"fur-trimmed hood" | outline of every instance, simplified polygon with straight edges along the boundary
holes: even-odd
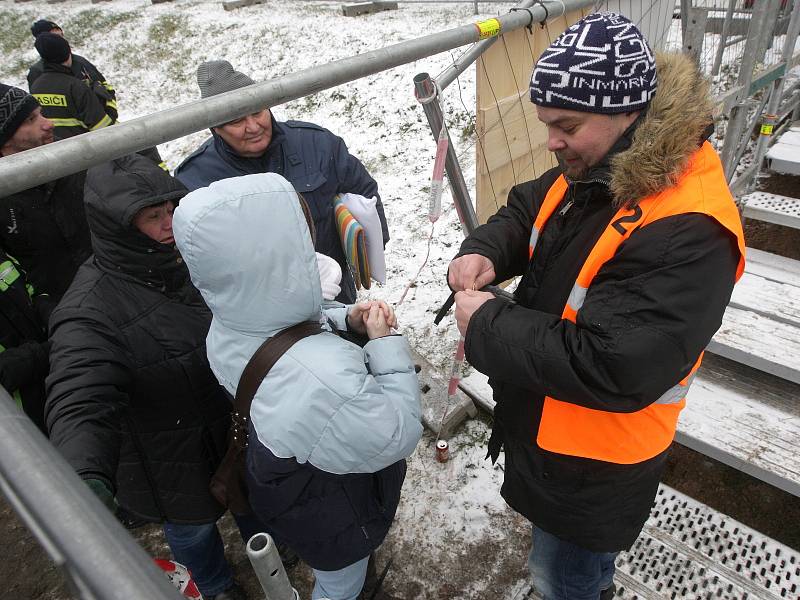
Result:
[[[659,53],[656,57],[658,80],[658,91],[650,103],[647,111],[636,125],[630,147],[612,157],[610,163],[610,188],[616,205],[635,205],[640,199],[673,186],[687,166],[689,159],[706,137],[708,128],[712,124],[714,104],[711,97],[709,83],[701,74],[692,60],[684,55],[675,53]]]

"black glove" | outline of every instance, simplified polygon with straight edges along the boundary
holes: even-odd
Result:
[[[106,482],[100,479],[93,478],[83,479],[86,484],[104,505],[113,513],[117,511],[118,506],[111,488]]]
[[[31,341],[16,347],[11,347],[0,353],[0,384],[10,393],[39,378],[43,379],[47,374],[49,369],[48,362],[49,342],[35,342]]]

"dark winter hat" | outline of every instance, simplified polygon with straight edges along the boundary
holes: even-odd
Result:
[[[59,25],[52,21],[43,19],[35,21],[31,27],[31,32],[34,38],[43,33],[48,33],[55,29],[62,29]]]
[[[231,64],[225,60],[206,61],[200,65],[197,70],[197,80],[200,90],[202,99],[212,96],[251,85],[255,83],[250,77],[240,72],[234,70]]]
[[[570,27],[543,52],[533,71],[530,84],[531,100],[535,105],[575,110],[585,112],[610,114],[642,110],[656,93],[657,77],[654,55],[639,29],[627,17],[611,12],[589,14]]]
[[[60,64],[64,62],[69,58],[71,51],[69,44],[66,40],[57,34],[49,33],[42,33],[36,37],[35,44],[36,49],[44,61],[54,63]]]
[[[39,105],[38,101],[31,95],[20,89],[0,83],[0,146],[4,145],[7,141],[13,137],[19,127],[23,122]]]

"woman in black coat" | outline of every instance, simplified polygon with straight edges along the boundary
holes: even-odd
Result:
[[[51,318],[51,370],[47,382],[46,418],[52,441],[91,488],[110,505],[115,500],[136,517],[163,524],[165,535],[177,561],[188,566],[205,598],[243,598],[224,557],[222,542],[215,524],[224,511],[208,491],[209,480],[224,453],[231,406],[207,365],[205,342],[211,316],[174,245],[171,228],[173,207],[186,192],[185,187],[147,158],[131,155],[88,170],[85,191],[86,212],[92,234],[94,258],[83,265]]]

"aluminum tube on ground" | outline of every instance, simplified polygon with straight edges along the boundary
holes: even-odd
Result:
[[[270,535],[266,533],[259,533],[251,537],[246,546],[247,554],[264,592],[266,600],[297,600],[299,597],[297,592],[291,585],[280,558],[276,545]]]
[[[109,127],[70,138],[0,159],[0,197],[79,171],[100,163],[218,125],[269,106],[273,106],[480,40],[482,35],[480,27],[472,24],[444,31],[314,67],[278,78],[148,115]],[[495,18],[500,26],[499,33],[516,30],[528,24],[531,18],[527,11],[516,11]],[[591,5],[593,0],[564,0],[567,10]]]
[[[92,597],[98,600],[181,600],[182,596],[110,512],[94,495],[66,461],[15,404],[5,390],[0,386],[0,490],[15,511],[55,562],[68,570],[68,576],[85,597]]]
[[[445,168],[456,208],[465,236],[471,234],[478,225],[476,213],[448,131],[448,145],[445,163]],[[429,73],[420,73],[414,77],[415,96],[420,99],[431,99],[422,103],[434,140],[437,140],[443,123],[443,117],[437,94],[435,82],[430,78]]]

